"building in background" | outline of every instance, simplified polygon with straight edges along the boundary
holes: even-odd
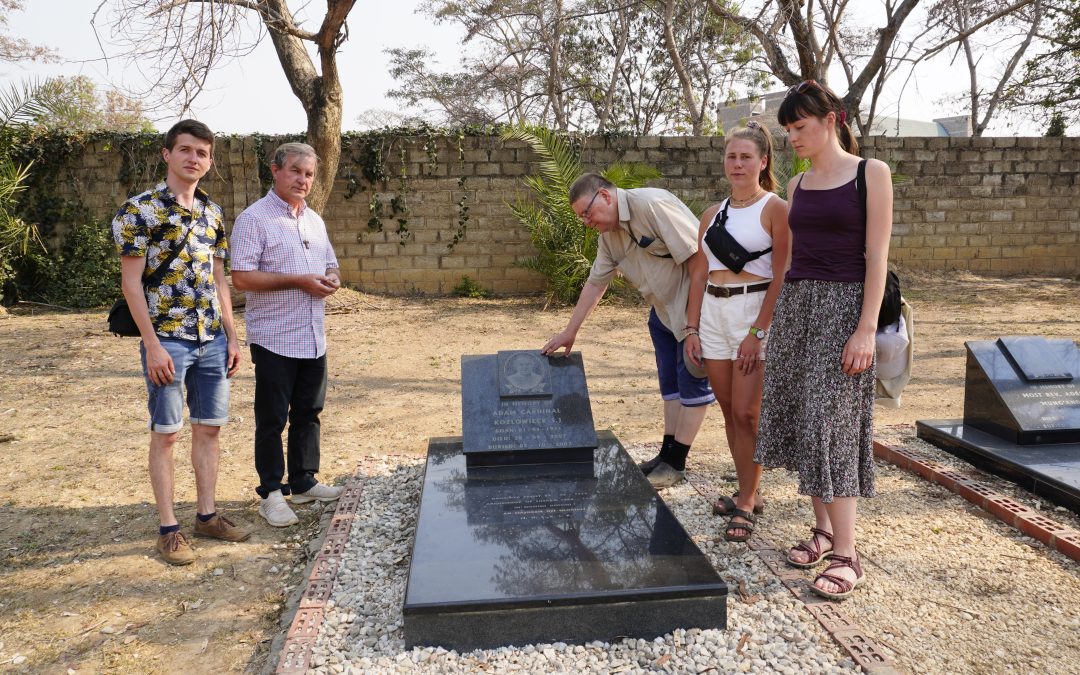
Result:
[[[893,117],[878,117],[873,125],[869,135],[874,136],[917,137],[971,137],[970,117],[965,115],[936,118],[932,121],[927,121]],[[761,117],[770,128],[776,128],[776,111],[788,91],[770,92],[760,97],[741,99],[717,111],[719,126],[727,130],[739,125],[755,117]]]

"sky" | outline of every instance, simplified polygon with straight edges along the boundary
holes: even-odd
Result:
[[[444,67],[452,65],[460,57],[462,30],[453,25],[437,25],[415,11],[421,0],[397,0],[393,2],[358,1],[349,18],[350,38],[342,47],[338,58],[345,98],[343,121],[345,130],[360,128],[356,119],[367,110],[396,110],[400,105],[384,95],[395,85],[388,73],[387,48],[427,46],[441,56]],[[302,132],[306,126],[302,108],[289,88],[269,39],[264,39],[255,52],[214,73],[195,105],[194,115],[219,133],[269,133]],[[0,83],[51,76],[83,74],[102,84],[117,84],[132,80],[132,67],[117,59],[105,60],[89,21],[102,0],[24,0],[25,9],[9,16],[9,31],[34,43],[54,47],[64,59],[58,64],[5,64],[0,70]],[[890,89],[883,97],[879,108],[886,114],[927,121],[961,112],[940,99],[967,82],[966,68],[950,67],[944,57],[922,68],[900,96],[900,77],[890,80]],[[1001,120],[992,126],[988,135],[1042,135],[1039,127]],[[312,0],[306,29],[317,30],[325,4]],[[109,40],[107,21],[99,20],[99,32],[103,41]],[[168,128],[174,118],[154,119],[160,129]],[[838,73],[833,81],[844,81]]]

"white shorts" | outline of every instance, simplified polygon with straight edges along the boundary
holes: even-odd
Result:
[[[744,293],[726,298],[717,297],[708,293],[704,294],[700,319],[699,334],[703,358],[717,360],[735,360],[739,347],[759,313],[767,291],[763,291]],[[744,286],[747,284],[732,284],[729,288]]]

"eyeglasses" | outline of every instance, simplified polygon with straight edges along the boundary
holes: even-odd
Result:
[[[789,88],[787,95],[798,94],[803,94],[812,87],[820,89],[822,88],[814,79],[807,79]]]
[[[599,190],[597,190],[591,199],[586,207],[582,212],[580,216],[582,220],[588,219],[590,214],[591,209],[595,200],[599,194]]]

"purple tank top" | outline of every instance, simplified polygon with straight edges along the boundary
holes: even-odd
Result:
[[[794,200],[788,218],[792,236],[791,266],[786,275],[786,280],[808,279],[845,282],[863,282],[865,278],[865,218],[855,179],[836,188],[820,190],[801,189],[801,178],[794,191]]]

